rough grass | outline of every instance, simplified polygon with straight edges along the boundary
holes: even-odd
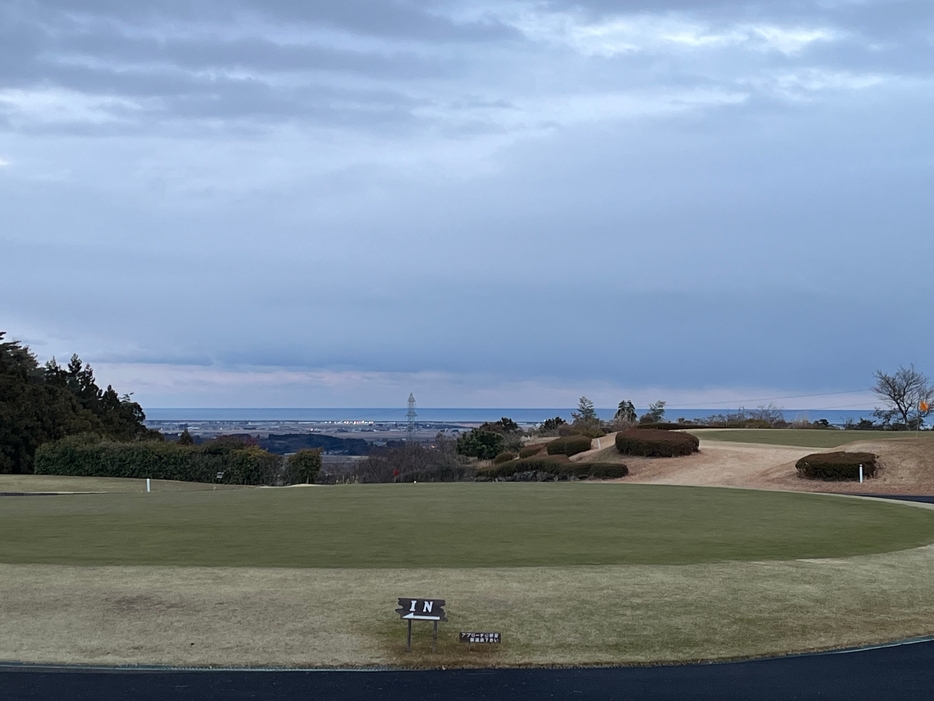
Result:
[[[721,561],[841,557],[910,548],[934,542],[934,512],[902,505],[809,494],[648,485],[565,483],[537,484],[463,483],[457,484],[355,485],[332,487],[5,498],[0,509],[0,562],[82,565],[134,565],[349,568],[447,568],[571,566],[637,564],[684,564]]]
[[[448,666],[617,664],[747,657],[861,644],[934,633],[934,548],[926,548],[846,559],[588,567],[457,569],[256,569],[0,565],[0,659],[55,663],[287,666]],[[430,654],[430,624],[414,625],[414,651],[405,653],[404,625],[393,611],[398,596],[445,597],[450,621],[440,625],[439,654]],[[470,653],[456,641],[459,630],[495,630],[503,633],[503,645]]]
[[[689,431],[703,440],[705,440],[821,448],[833,448],[857,441],[874,441],[907,439],[916,437],[914,432],[880,431],[853,431],[822,429],[700,429]],[[934,431],[930,432],[921,432],[918,436],[934,440]]]
[[[145,479],[112,478],[44,475],[24,475],[0,474],[0,492],[82,493],[145,492],[146,486]],[[238,485],[216,485],[208,483],[186,482],[167,480],[151,480],[151,491],[191,491],[245,488]]]

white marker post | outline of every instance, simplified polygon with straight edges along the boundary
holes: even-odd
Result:
[[[146,491],[147,493],[151,492],[151,479],[147,477],[146,482]]]
[[[862,484],[864,480],[863,465],[859,463],[859,483]]]

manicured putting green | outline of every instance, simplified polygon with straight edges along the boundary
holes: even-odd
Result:
[[[691,431],[703,440],[821,448],[833,448],[857,441],[897,440],[919,436],[934,439],[934,432],[924,432],[866,431],[822,429],[702,429]]]
[[[410,484],[225,491],[3,498],[0,504],[0,562],[99,565],[130,565],[300,567],[478,567],[631,564],[679,564],[715,561],[839,557],[904,549],[934,542],[934,512],[911,506],[842,497],[726,489],[614,484],[554,483],[465,483],[457,484]]]

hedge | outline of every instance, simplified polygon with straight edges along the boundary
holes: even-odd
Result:
[[[516,459],[515,453],[505,451],[500,453],[494,457],[492,463],[498,465]]]
[[[605,436],[606,432],[599,428],[591,427],[567,426],[559,427],[558,434],[561,437],[567,437],[581,435],[591,438],[596,438]]]
[[[590,477],[600,479],[613,479],[628,476],[628,469],[626,465],[614,463],[586,462],[570,462],[566,456],[558,455],[554,456],[526,458],[484,468],[478,471],[478,475],[490,479],[502,479],[509,480],[520,476],[525,477],[527,481],[542,481],[546,479],[563,480],[571,478],[585,479]]]
[[[571,456],[591,449],[591,438],[581,435],[573,435],[556,439],[547,444],[546,450],[549,455],[564,455]]]
[[[150,442],[119,443],[74,436],[41,445],[36,453],[35,474],[162,479],[195,482],[210,482],[248,485],[275,484],[280,478],[282,458],[255,447],[238,447],[228,444],[208,443],[196,446],[180,445],[176,443]]]
[[[859,480],[859,465],[863,464],[863,472],[865,477],[873,477],[876,472],[876,454],[866,452],[851,452],[840,451],[836,452],[811,454],[800,459],[796,464],[796,470],[800,478],[830,481]]]
[[[634,428],[642,429],[677,430],[711,428],[710,426],[699,424],[694,424],[667,422],[646,422],[648,423],[635,424]]]
[[[315,449],[302,449],[290,456],[286,465],[286,481],[290,484],[314,484],[322,466],[321,451],[320,447]]]
[[[625,431],[617,432],[615,440],[616,448],[621,454],[651,457],[671,457],[688,455],[699,450],[699,439],[690,434],[657,429],[630,429]]]
[[[546,444],[542,443],[533,445],[522,447],[519,452],[519,458],[525,458],[534,456],[539,454],[546,448]]]

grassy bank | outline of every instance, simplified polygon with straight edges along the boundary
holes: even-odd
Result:
[[[723,561],[842,557],[904,549],[934,542],[934,512],[900,505],[809,494],[648,485],[563,483],[353,485],[333,487],[5,498],[0,513],[0,562],[84,565],[136,565],[349,568],[447,567],[451,568],[536,567],[638,564],[684,564]]]
[[[83,663],[280,666],[474,666],[544,664],[613,664],[746,657],[869,643],[934,633],[934,548],[923,548],[895,553],[829,560],[581,567],[468,569],[299,569],[111,567],[107,568],[0,564],[0,659]],[[438,655],[430,653],[430,624],[415,625],[414,652],[405,653],[404,625],[393,611],[398,596],[445,597],[450,621],[441,625]],[[495,630],[503,633],[502,646],[470,653],[456,641],[459,630]]]
[[[930,439],[934,447],[934,432],[922,432],[918,434],[911,432],[883,431],[850,431],[826,429],[701,429],[689,431],[703,440],[746,443],[822,448],[834,448],[858,441],[898,440],[917,437]]]

